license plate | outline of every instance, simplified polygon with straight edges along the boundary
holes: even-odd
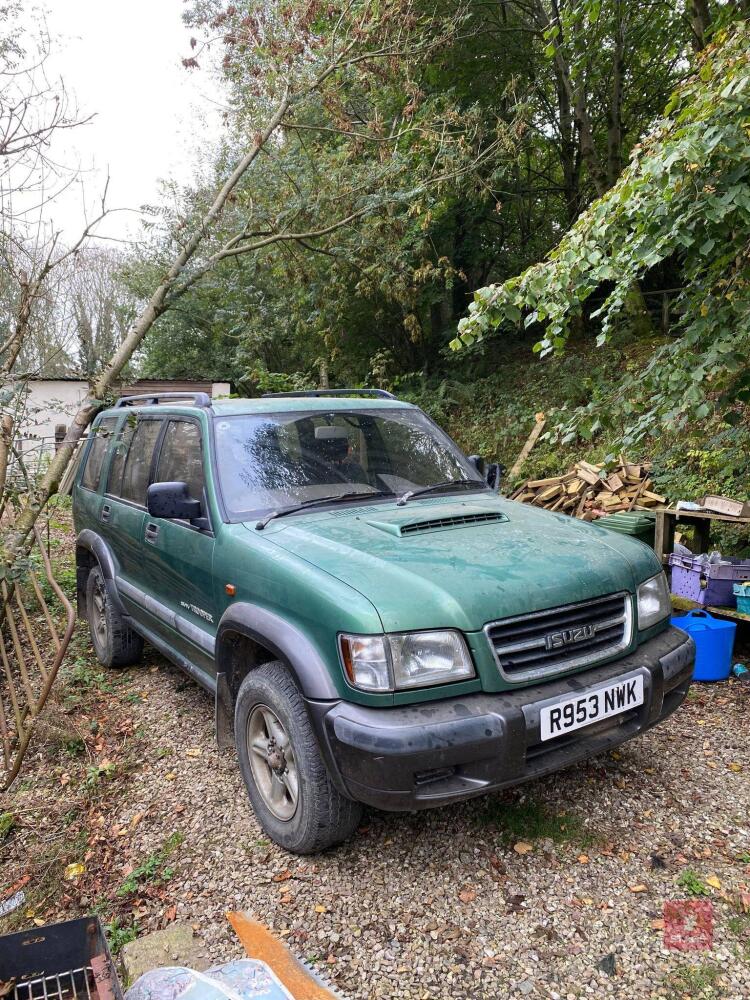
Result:
[[[545,741],[605,719],[623,713],[644,703],[644,684],[642,674],[632,678],[614,683],[543,708],[540,713],[541,731],[541,740]]]

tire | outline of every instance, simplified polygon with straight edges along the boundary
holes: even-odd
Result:
[[[89,572],[86,585],[86,608],[92,644],[97,658],[102,665],[112,668],[124,667],[138,662],[142,656],[144,643],[142,638],[125,623],[122,616],[109,598],[101,569],[97,566]]]
[[[301,693],[283,663],[274,661],[253,669],[242,682],[235,705],[235,737],[240,768],[256,816],[267,835],[285,849],[296,854],[311,854],[345,841],[357,827],[362,814],[362,806],[340,794],[332,783],[318,746]]]

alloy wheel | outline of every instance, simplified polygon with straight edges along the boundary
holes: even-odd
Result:
[[[284,727],[276,714],[267,705],[257,704],[250,713],[247,724],[247,744],[249,752],[249,760],[255,784],[266,805],[275,817],[283,821],[290,821],[296,813],[299,799],[299,777],[292,746]]]

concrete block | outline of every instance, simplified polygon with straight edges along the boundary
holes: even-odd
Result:
[[[203,942],[195,936],[193,929],[188,923],[173,923],[167,928],[149,933],[124,946],[120,955],[127,986],[131,984],[144,973],[158,967],[171,966],[184,966],[201,971],[208,969],[212,963],[205,951]]]

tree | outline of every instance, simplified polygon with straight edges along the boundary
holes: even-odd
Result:
[[[319,220],[317,201],[292,206],[277,205],[258,213],[250,198],[239,204],[237,194],[250,184],[261,156],[271,164],[283,148],[283,128],[297,128],[313,118],[316,129],[329,128],[352,140],[339,123],[338,111],[342,94],[362,92],[373,86],[382,65],[443,44],[445,34],[455,31],[456,11],[447,19],[423,13],[409,0],[349,0],[340,11],[309,3],[299,8],[259,1],[244,4],[241,21],[236,8],[209,2],[201,5],[202,15],[225,33],[233,25],[233,44],[242,57],[236,66],[250,81],[263,79],[251,115],[245,118],[244,149],[227,149],[225,161],[217,166],[216,188],[201,193],[188,213],[176,220],[169,243],[171,251],[158,281],[123,340],[94,381],[91,396],[74,417],[66,437],[44,474],[31,490],[5,538],[5,564],[7,573],[22,553],[38,516],[47,504],[89,423],[104,404],[113,384],[156,321],[217,266],[279,244],[308,244],[349,226],[392,201],[413,197],[415,192],[392,191],[386,183],[389,171],[385,163],[375,190],[372,184],[356,186],[337,199],[338,215],[331,220]],[[386,144],[396,155],[400,134],[386,136]],[[425,177],[424,184],[439,183],[444,174]],[[443,143],[450,145],[450,134],[444,134]],[[468,169],[462,162],[452,172]],[[197,64],[195,55],[186,62]]]
[[[680,316],[680,336],[656,351],[640,376],[616,381],[609,399],[578,409],[560,431],[564,440],[593,436],[608,420],[612,427],[623,421],[625,443],[708,416],[716,407],[727,408],[726,419],[731,422],[740,418],[731,403],[750,399],[747,357],[750,343],[750,27],[742,21],[729,30],[718,30],[712,43],[698,54],[693,74],[674,93],[661,120],[636,150],[616,185],[585,211],[547,259],[508,281],[479,290],[452,346],[458,349],[482,339],[489,331],[507,326],[543,324],[546,332],[534,349],[543,355],[564,349],[573,317],[581,315],[583,305],[596,289],[608,289],[603,304],[591,316],[601,321],[598,343],[605,344],[625,306],[630,287],[660,262],[679,256],[684,285],[676,306]]]

